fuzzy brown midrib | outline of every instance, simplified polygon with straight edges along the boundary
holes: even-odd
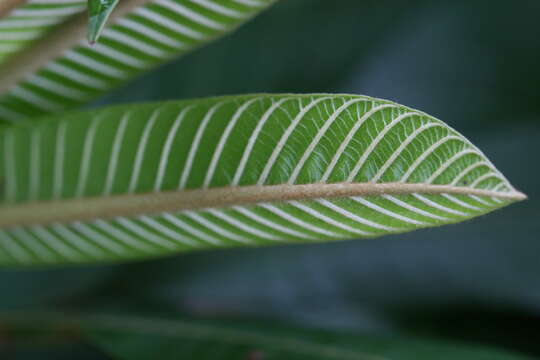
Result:
[[[0,228],[33,225],[44,225],[54,223],[66,223],[99,219],[107,219],[123,216],[134,216],[210,208],[216,208],[270,202],[279,202],[293,200],[305,200],[321,198],[338,198],[342,197],[410,194],[450,194],[483,196],[517,201],[525,199],[526,195],[519,192],[500,192],[447,185],[395,183],[341,183],[327,184],[318,183],[314,184],[294,185],[287,184],[277,185],[260,185],[210,188],[179,191],[168,191],[137,194],[128,194],[24,203],[0,206]]]
[[[14,9],[23,5],[24,5],[27,0],[1,0],[0,3],[0,20],[3,18],[7,17]]]

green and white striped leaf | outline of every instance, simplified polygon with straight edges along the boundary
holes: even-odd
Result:
[[[3,181],[0,211],[0,263],[24,265],[142,258],[204,248],[262,245],[373,237],[466,220],[524,198],[474,145],[442,122],[421,112],[391,102],[363,96],[318,94],[314,95],[260,95],[236,96],[153,104],[121,106],[44,120],[36,124],[12,126],[0,132],[0,177]]]
[[[29,0],[25,5],[12,11],[9,16],[0,19],[0,124],[21,122],[29,118],[70,109],[91,100],[131,78],[163,62],[184,54],[232,30],[274,2],[274,0],[137,0],[121,1],[111,16],[109,25],[104,29],[98,42],[92,46],[86,39],[88,21],[85,9],[86,0]]]
[[[42,37],[49,31],[72,16],[84,12],[86,8],[86,0],[32,0],[24,1],[4,0],[6,5],[14,6],[14,9],[6,9],[6,16],[0,19],[0,64],[10,56]]]

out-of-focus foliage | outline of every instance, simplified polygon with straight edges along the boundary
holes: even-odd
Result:
[[[179,317],[173,314],[165,316],[131,316],[116,312],[111,313],[76,316],[58,313],[27,313],[0,317],[5,327],[4,333],[11,343],[16,343],[19,338],[31,338],[34,342],[55,339],[60,347],[56,351],[58,356],[67,356],[74,353],[76,346],[65,346],[68,341],[79,340],[79,346],[88,341],[105,358],[124,360],[145,360],[158,356],[163,360],[188,359],[212,360],[216,359],[231,360],[273,359],[311,360],[430,360],[435,358],[441,360],[526,360],[532,358],[505,351],[492,350],[486,347],[463,344],[451,344],[427,338],[421,339],[348,333],[343,331],[334,332],[279,325],[260,321],[255,324],[242,321],[203,321]]]
[[[186,54],[232,31],[272,4],[274,0],[188,0],[161,0],[157,1],[135,0],[121,3],[115,8],[115,1],[103,0],[90,0],[86,8],[84,0],[30,0],[20,2],[20,6],[0,18],[0,126],[20,123],[43,115],[56,113],[75,108],[90,101],[138,75],[149,70],[162,63]],[[101,32],[110,14],[115,19]],[[88,39],[82,37],[86,32]],[[96,43],[98,35],[101,39]]]

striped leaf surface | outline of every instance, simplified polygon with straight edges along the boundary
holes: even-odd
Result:
[[[70,109],[95,98],[138,74],[174,57],[182,55],[230,31],[271,4],[275,0],[137,0],[121,1],[113,14],[107,27],[96,44],[90,45],[86,39],[87,18],[85,8],[86,0],[30,0],[24,5],[15,9],[6,17],[0,19],[0,124],[17,123],[29,118]]]
[[[40,38],[57,25],[63,22],[73,15],[83,13],[86,8],[86,0],[29,0],[25,2],[21,1],[15,2],[12,0],[4,0],[6,4],[11,3],[22,5],[11,9],[6,9],[7,14],[4,18],[0,19],[0,63],[13,54]]]
[[[196,249],[374,237],[465,220],[524,198],[474,145],[442,122],[421,112],[387,101],[362,96],[317,94],[313,95],[262,95],[236,96],[153,104],[122,106],[43,120],[35,125],[21,124],[4,129],[0,134],[0,176],[2,182],[0,217],[0,263],[23,265],[127,259],[161,255]]]

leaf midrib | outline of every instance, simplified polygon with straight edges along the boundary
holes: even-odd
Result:
[[[0,2],[0,20],[5,17],[7,16],[16,8],[23,5],[27,1],[25,0],[4,0]]]
[[[168,191],[68,199],[4,205],[0,207],[0,228],[35,225],[45,225],[53,223],[67,223],[81,221],[90,221],[98,219],[108,219],[123,216],[135,216],[211,208],[218,208],[236,205],[245,205],[269,202],[280,202],[294,200],[307,200],[321,198],[339,198],[355,196],[368,196],[422,194],[450,194],[483,196],[516,201],[526,199],[526,195],[520,192],[498,192],[489,190],[443,185],[404,183],[316,183],[312,184],[255,185],[245,186],[208,188],[179,191]]]

